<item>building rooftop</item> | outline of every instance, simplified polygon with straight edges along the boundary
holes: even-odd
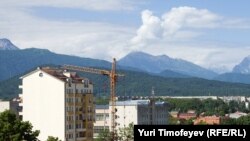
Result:
[[[70,72],[63,70],[55,68],[45,67],[43,68],[41,68],[41,70],[59,79],[64,81],[68,81],[68,78],[71,78],[71,81],[74,83],[81,83],[86,80],[89,80],[86,78],[81,77],[75,72]]]
[[[230,113],[229,116],[231,118],[238,118],[242,116],[246,116],[248,114],[246,113],[245,113],[237,111],[238,112],[232,113]]]
[[[78,76],[76,72],[72,72],[60,69],[53,67],[41,67],[43,68],[38,67],[37,69],[21,77],[21,79],[40,70],[61,80],[66,82],[70,80],[73,83],[83,83],[84,81],[88,81],[88,83],[92,84],[89,80],[89,79],[81,77],[79,75]]]
[[[129,100],[125,101],[117,101],[116,104],[118,106],[125,106],[123,105],[128,106],[145,105],[148,105],[150,102],[150,100]],[[155,104],[157,105],[161,105],[166,104],[166,102],[156,101]]]

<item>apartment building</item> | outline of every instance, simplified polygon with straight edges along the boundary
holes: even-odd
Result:
[[[129,126],[130,123],[133,123],[135,125],[152,125],[150,124],[157,125],[162,125],[167,124],[168,116],[168,104],[165,102],[158,102],[150,103],[153,101],[149,100],[131,100],[127,101],[117,101],[116,104],[116,114],[117,118],[116,119],[117,126],[116,127],[117,129],[122,128]],[[111,109],[111,106],[108,108]]]
[[[94,138],[98,137],[98,134],[102,132],[104,131],[102,130],[109,130],[110,124],[110,119],[109,106],[107,105],[96,105],[95,110],[95,116],[94,131]]]
[[[93,126],[95,109],[93,97],[93,84],[86,78],[79,77],[75,72],[70,72],[47,67],[48,68],[39,68],[21,77],[22,81],[22,85],[18,86],[22,89],[22,94],[19,95],[22,102],[18,105],[22,107],[22,111],[19,113],[22,117],[23,121],[29,121],[33,125],[33,129],[40,130],[39,140],[46,140],[50,136],[58,137],[62,141],[93,141]]]
[[[128,127],[131,122],[135,125],[151,125],[149,124],[158,125],[162,125],[167,124],[168,118],[168,104],[164,102],[154,102],[153,106],[151,100],[129,100],[127,101],[117,101],[116,104],[116,118],[115,123],[116,121],[116,126],[117,132],[119,128],[121,128]],[[97,105],[96,108],[96,121],[94,124],[95,137],[97,137],[99,133],[103,131],[104,129],[108,129],[111,130],[111,109],[112,109],[111,105]]]

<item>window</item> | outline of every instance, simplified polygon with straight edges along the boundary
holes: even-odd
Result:
[[[106,126],[107,127],[103,126],[94,126],[94,133],[101,133],[104,129],[108,130],[108,127]]]
[[[71,133],[66,135],[68,136],[67,137],[68,139],[72,139],[73,138],[73,134]]]
[[[39,77],[43,77],[43,73],[39,73]]]
[[[96,121],[99,121],[104,120],[104,115],[102,114],[97,114],[95,115]]]
[[[84,137],[84,132],[79,132],[79,137]]]

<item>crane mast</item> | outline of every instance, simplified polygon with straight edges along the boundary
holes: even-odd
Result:
[[[117,77],[121,76],[125,76],[122,74],[117,74],[116,71],[116,60],[114,57],[112,64],[112,66],[111,71],[105,70],[97,69],[86,67],[82,67],[70,65],[63,65],[63,67],[61,68],[65,69],[77,71],[80,71],[90,73],[106,75],[109,77],[110,81],[110,93],[111,111],[111,127],[112,141],[118,140],[116,138],[116,121],[115,123],[116,114],[115,116],[116,110],[116,95],[115,91],[116,85]]]

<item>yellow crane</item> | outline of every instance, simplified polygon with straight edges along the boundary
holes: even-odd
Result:
[[[112,67],[110,71],[106,70],[90,68],[88,67],[84,67],[69,65],[63,65],[63,69],[78,71],[86,72],[89,73],[100,74],[108,76],[110,80],[110,94],[111,108],[112,106],[111,113],[111,125],[112,141],[115,141],[116,139],[116,128],[115,130],[116,124],[115,120],[116,116],[115,114],[116,110],[115,106],[116,102],[116,95],[115,90],[117,79],[118,77],[123,76],[125,75],[121,74],[117,74],[116,71],[116,59],[114,58],[112,63]]]

